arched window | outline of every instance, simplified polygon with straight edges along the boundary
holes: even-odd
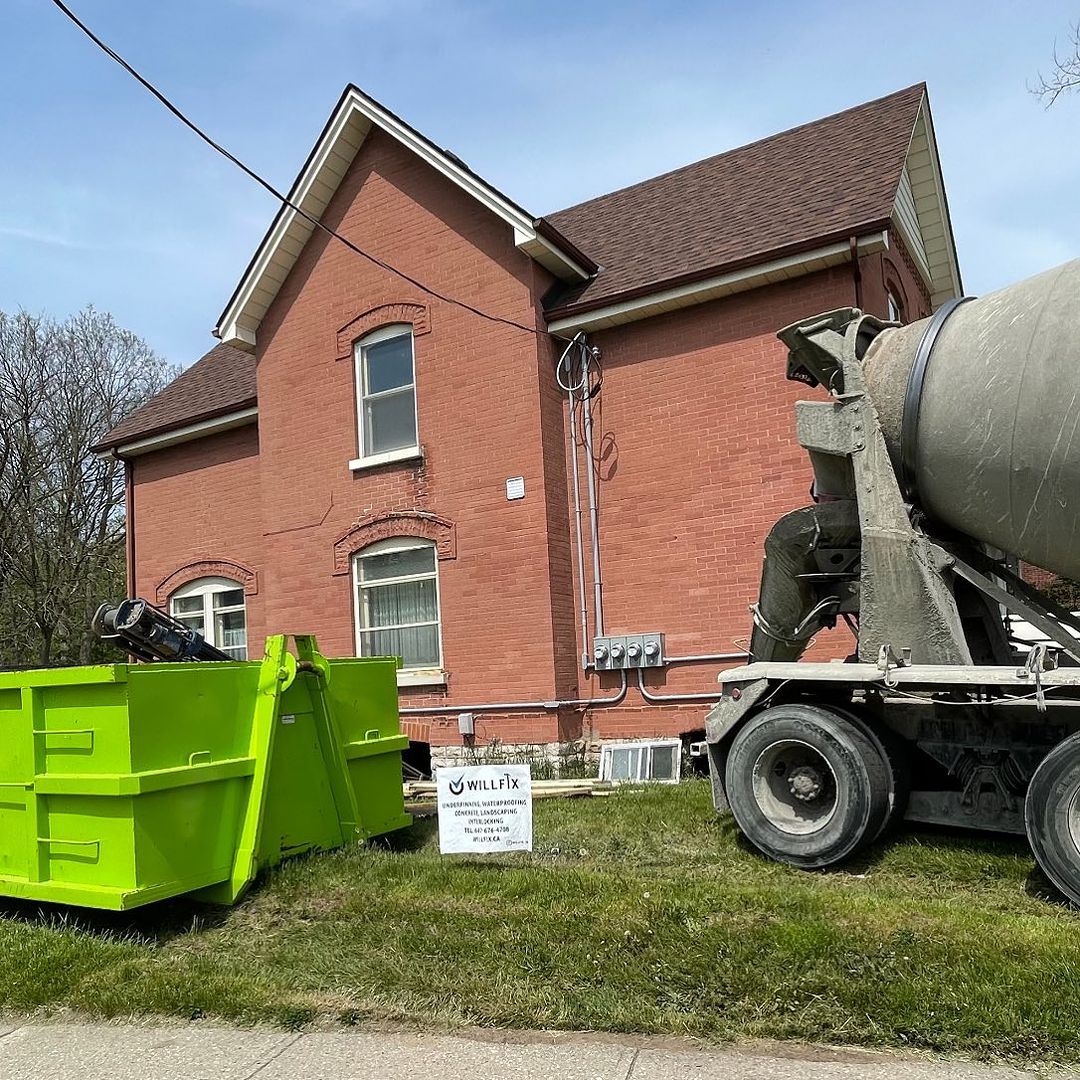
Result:
[[[358,464],[397,460],[418,453],[418,437],[413,344],[413,327],[409,324],[394,324],[375,331],[356,342],[355,349],[359,452]]]
[[[353,568],[356,610],[357,652],[359,656],[401,656],[404,669],[438,669],[441,665],[441,645],[436,548],[431,540],[399,536],[378,542],[354,555]]]
[[[902,323],[906,321],[903,306],[896,293],[890,289],[887,293],[887,319],[891,322],[898,322]]]
[[[238,660],[247,659],[245,595],[243,585],[235,581],[219,577],[207,577],[188,583],[170,596],[170,612],[173,617],[199,633],[212,645]]]

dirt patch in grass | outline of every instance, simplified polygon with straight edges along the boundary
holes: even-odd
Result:
[[[606,799],[540,802],[535,807],[535,853],[482,859],[439,857],[434,822],[424,821],[388,843],[295,860],[269,876],[234,910],[207,910],[177,901],[128,916],[91,915],[13,904],[0,909],[0,1007],[19,1010],[72,1008],[99,1016],[171,1015],[281,1024],[396,1022],[633,1032],[718,1038],[794,1038],[836,1044],[917,1048],[1023,1060],[1080,1062],[1080,914],[1051,901],[1024,843],[924,831],[903,833],[846,870],[808,875],[762,860],[739,839],[731,822],[713,817],[706,783],[693,781],[674,788],[625,789]]]

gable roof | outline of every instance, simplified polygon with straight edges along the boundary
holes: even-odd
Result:
[[[292,188],[289,197],[318,219],[373,124],[379,124],[512,225],[517,245],[557,274],[564,286],[544,299],[549,329],[612,325],[847,261],[853,236],[861,253],[886,247],[890,225],[898,230],[930,290],[934,307],[962,290],[925,85],[921,84],[577,205],[544,218],[533,218],[449,153],[436,146],[355,87],[347,88]],[[132,443],[180,441],[163,433],[194,426],[200,435],[255,418],[256,384],[252,350],[258,323],[314,227],[290,209],[282,208],[248,267],[214,331],[225,340],[108,434],[97,449],[129,449]]]
[[[256,406],[255,357],[223,343],[217,345],[142,406],[132,412],[119,424],[106,434],[93,450],[99,453],[116,447],[125,452],[131,445],[183,427],[195,426],[223,418],[235,418]]]
[[[549,223],[530,214],[475,173],[453,153],[439,147],[357,87],[351,84],[344,92],[289,191],[288,200],[316,220],[320,219],[372,127],[382,129],[512,227],[515,245],[553,273],[560,280],[583,283],[598,267]],[[241,349],[254,349],[258,326],[314,229],[313,223],[288,205],[282,205],[218,321],[214,333],[223,341]]]
[[[925,83],[921,83],[882,98],[698,162],[550,215],[550,222],[602,265],[595,278],[549,299],[548,314],[553,320],[712,276],[737,267],[760,265],[793,253],[882,231],[897,217],[896,203],[904,178],[915,175],[907,163],[916,150],[926,228],[938,241],[931,264],[923,260],[928,284],[934,296],[959,295],[960,282],[930,122]],[[914,238],[904,237],[910,247],[926,248],[917,214]]]

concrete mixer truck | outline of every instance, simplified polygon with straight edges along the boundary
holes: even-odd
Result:
[[[797,403],[795,430],[814,467],[813,503],[778,520],[766,540],[759,598],[754,605],[749,664],[721,673],[722,698],[707,716],[706,733],[715,807],[732,813],[744,836],[765,855],[798,867],[821,868],[843,862],[901,819],[1026,834],[1041,868],[1069,899],[1080,902],[1080,619],[1024,580],[1022,562],[1080,579],[1080,259],[980,299],[951,300],[927,320],[901,327],[854,309],[838,309],[779,331],[788,350],[787,377],[826,390],[829,399]],[[858,645],[845,662],[799,661],[814,636],[841,620],[850,626]],[[1009,628],[1016,618],[1038,629],[1042,642],[1020,649]]]

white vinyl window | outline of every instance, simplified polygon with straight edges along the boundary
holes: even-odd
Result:
[[[679,781],[681,766],[681,740],[676,737],[653,740],[623,743],[605,743],[601,745],[600,779],[618,783],[659,782],[674,783]]]
[[[893,322],[903,322],[904,318],[901,306],[895,295],[891,291],[887,293],[887,307],[888,321]]]
[[[405,670],[439,669],[441,665],[441,645],[436,548],[431,541],[409,538],[397,538],[378,542],[354,556],[354,581],[356,602],[357,652],[360,656],[401,656]]]
[[[358,399],[359,455],[356,464],[375,464],[407,457],[419,453],[412,326],[408,324],[396,324],[376,331],[357,342],[355,348],[356,380]]]
[[[170,613],[176,619],[203,636],[207,642],[238,660],[247,659],[246,613],[244,588],[240,583],[224,578],[211,577],[197,580],[179,589],[170,597]]]

